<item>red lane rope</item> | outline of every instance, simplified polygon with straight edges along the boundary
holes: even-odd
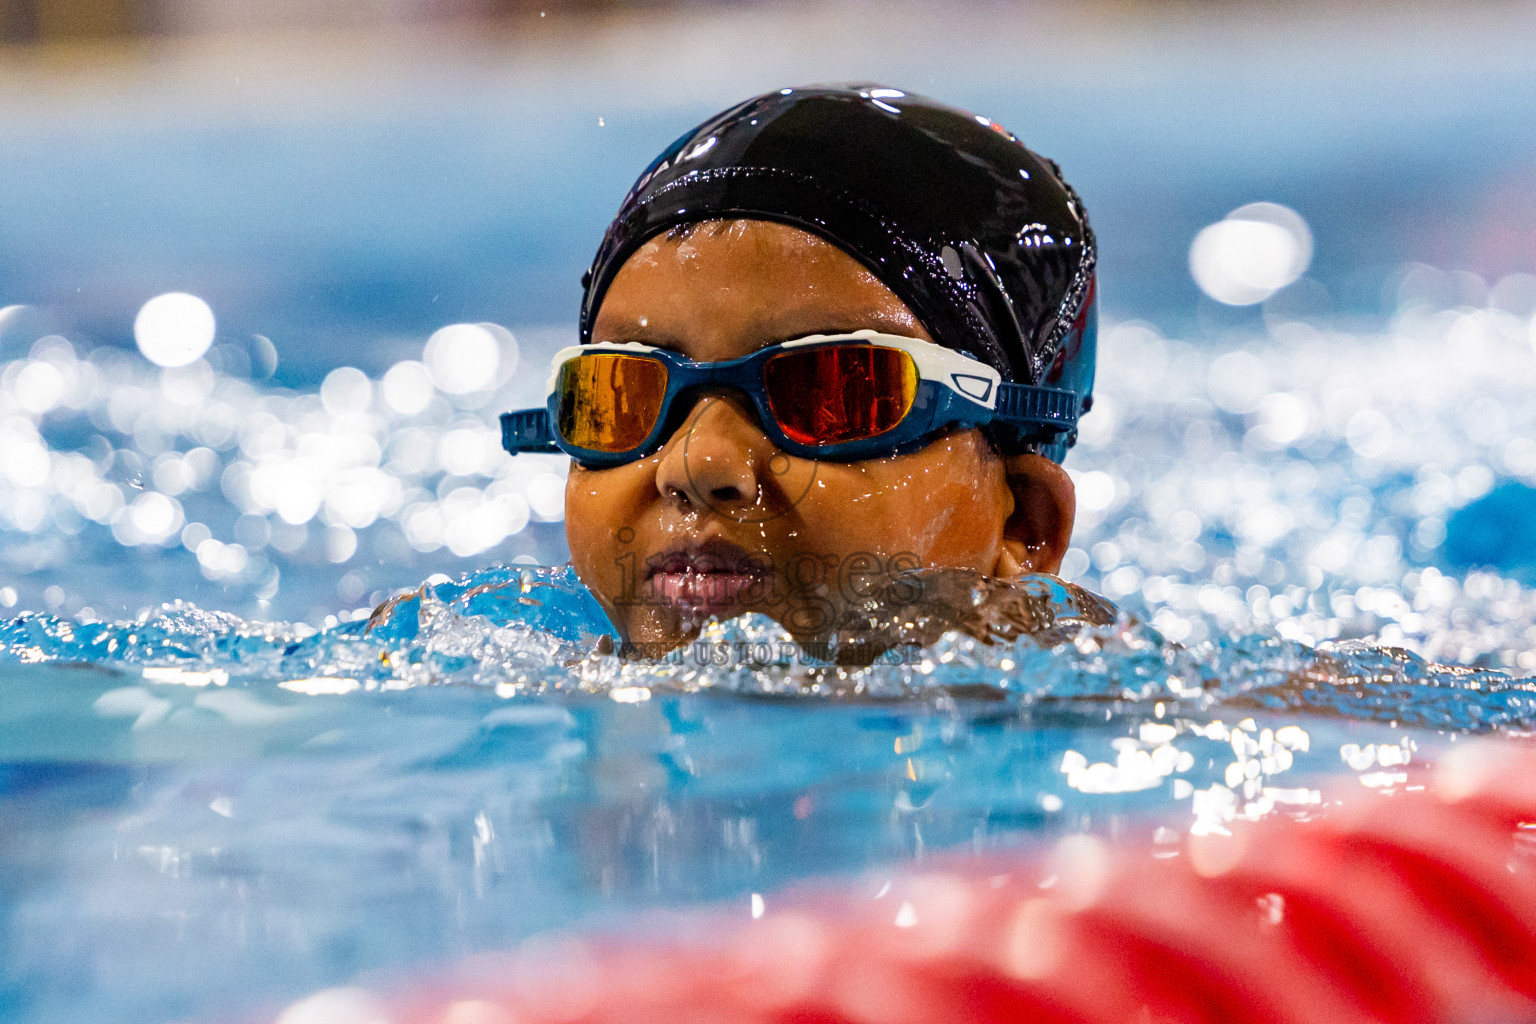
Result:
[[[547,938],[501,958],[484,958],[432,984],[390,998],[353,989],[322,992],[278,1014],[279,1024],[557,1024],[757,1022],[769,1024],[981,1024],[986,1022],[1204,1024],[1243,1022],[1426,1024],[1459,1021],[1536,1021],[1536,747],[1510,742],[1467,745],[1443,760],[1420,792],[1351,792],[1315,821],[1272,820],[1234,828],[1232,835],[1189,836],[1171,858],[1073,836],[1044,858],[959,858],[897,880],[874,901],[824,889],[774,899],[758,921],[704,919],[693,940]]]

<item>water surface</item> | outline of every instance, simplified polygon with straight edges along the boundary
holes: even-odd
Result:
[[[221,1016],[231,1008],[276,1007],[317,987],[417,972],[557,928],[623,929],[636,909],[712,905],[749,914],[754,902],[803,879],[887,874],[942,851],[1026,848],[1078,830],[1170,852],[1184,833],[1225,830],[1237,819],[1327,813],[1321,792],[1344,772],[1377,791],[1408,787],[1408,769],[1469,734],[1529,729],[1536,720],[1536,684],[1493,671],[1436,667],[1409,653],[1347,642],[1319,650],[1269,634],[1182,647],[1126,615],[1093,625],[1068,587],[1045,576],[1026,581],[1053,609],[1049,629],[989,645],[959,632],[865,668],[837,668],[801,657],[773,623],[754,616],[715,626],[672,661],[639,663],[593,652],[608,627],[569,571],[506,567],[423,588],[374,617],[327,628],[265,624],[172,604],[132,622],[82,623],[32,614],[3,625],[0,673],[0,1004],[17,1020],[130,1022]]]

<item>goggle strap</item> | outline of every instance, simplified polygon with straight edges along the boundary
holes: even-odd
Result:
[[[1080,411],[1079,395],[1071,391],[1005,382],[1000,384],[994,411],[994,421],[1013,425],[1038,428],[1059,432],[1070,432],[1076,429]]]
[[[502,446],[511,455],[526,452],[559,454],[560,450],[555,441],[547,409],[530,409],[500,414]]]

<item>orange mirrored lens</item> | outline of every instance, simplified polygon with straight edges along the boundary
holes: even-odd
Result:
[[[786,435],[799,444],[822,446],[870,438],[894,428],[906,416],[916,397],[920,374],[908,352],[870,345],[845,344],[785,351],[765,364],[765,390],[771,410]]]
[[[653,429],[660,413],[667,386],[667,367],[657,359],[618,353],[583,354],[565,363],[560,369],[558,421],[558,433],[570,444],[590,450],[616,453],[638,448]]]

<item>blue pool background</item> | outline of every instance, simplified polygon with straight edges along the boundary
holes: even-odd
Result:
[[[1282,16],[831,4],[687,9],[623,18],[526,18],[510,27],[142,42],[109,51],[0,50],[0,612],[0,1019],[150,1021],[266,1012],[325,984],[378,983],[563,925],[628,927],[632,909],[713,904],[746,914],[750,896],[823,874],[869,884],[942,851],[1040,845],[1070,830],[1154,845],[1244,816],[1313,813],[1330,783],[1393,790],[1403,769],[1476,732],[1529,729],[1536,645],[1536,113],[1531,7],[1360,9],[1309,22]],[[525,564],[563,562],[559,458],[507,460],[494,450],[493,414],[536,397],[546,356],[570,336],[580,273],[618,196],[659,146],[725,103],[785,83],[863,77],[925,91],[991,116],[1061,163],[1086,200],[1103,245],[1104,334],[1099,404],[1070,460],[1081,511],[1065,574],[1112,598],[1137,620],[1059,649],[972,650],[950,638],[930,652],[931,671],[886,669],[853,701],[801,690],[805,673],[625,667],[527,625],[527,610],[452,606],[463,572],[520,587]],[[1194,287],[1186,256],[1198,230],[1255,200],[1285,203],[1308,221],[1316,250],[1306,277],[1259,306],[1221,307]],[[498,390],[392,411],[378,382],[444,325],[485,322],[510,329]],[[219,340],[203,364],[165,373],[135,352],[131,323],[143,302],[167,290],[198,294],[218,315]],[[414,635],[359,637],[374,603],[427,581],[432,625]],[[945,687],[981,680],[998,700],[954,700]],[[1397,655],[1349,646],[1362,637],[1407,649]],[[1322,681],[1309,690],[1284,683],[1303,666]],[[1184,693],[1195,678],[1220,682],[1198,700]]]

